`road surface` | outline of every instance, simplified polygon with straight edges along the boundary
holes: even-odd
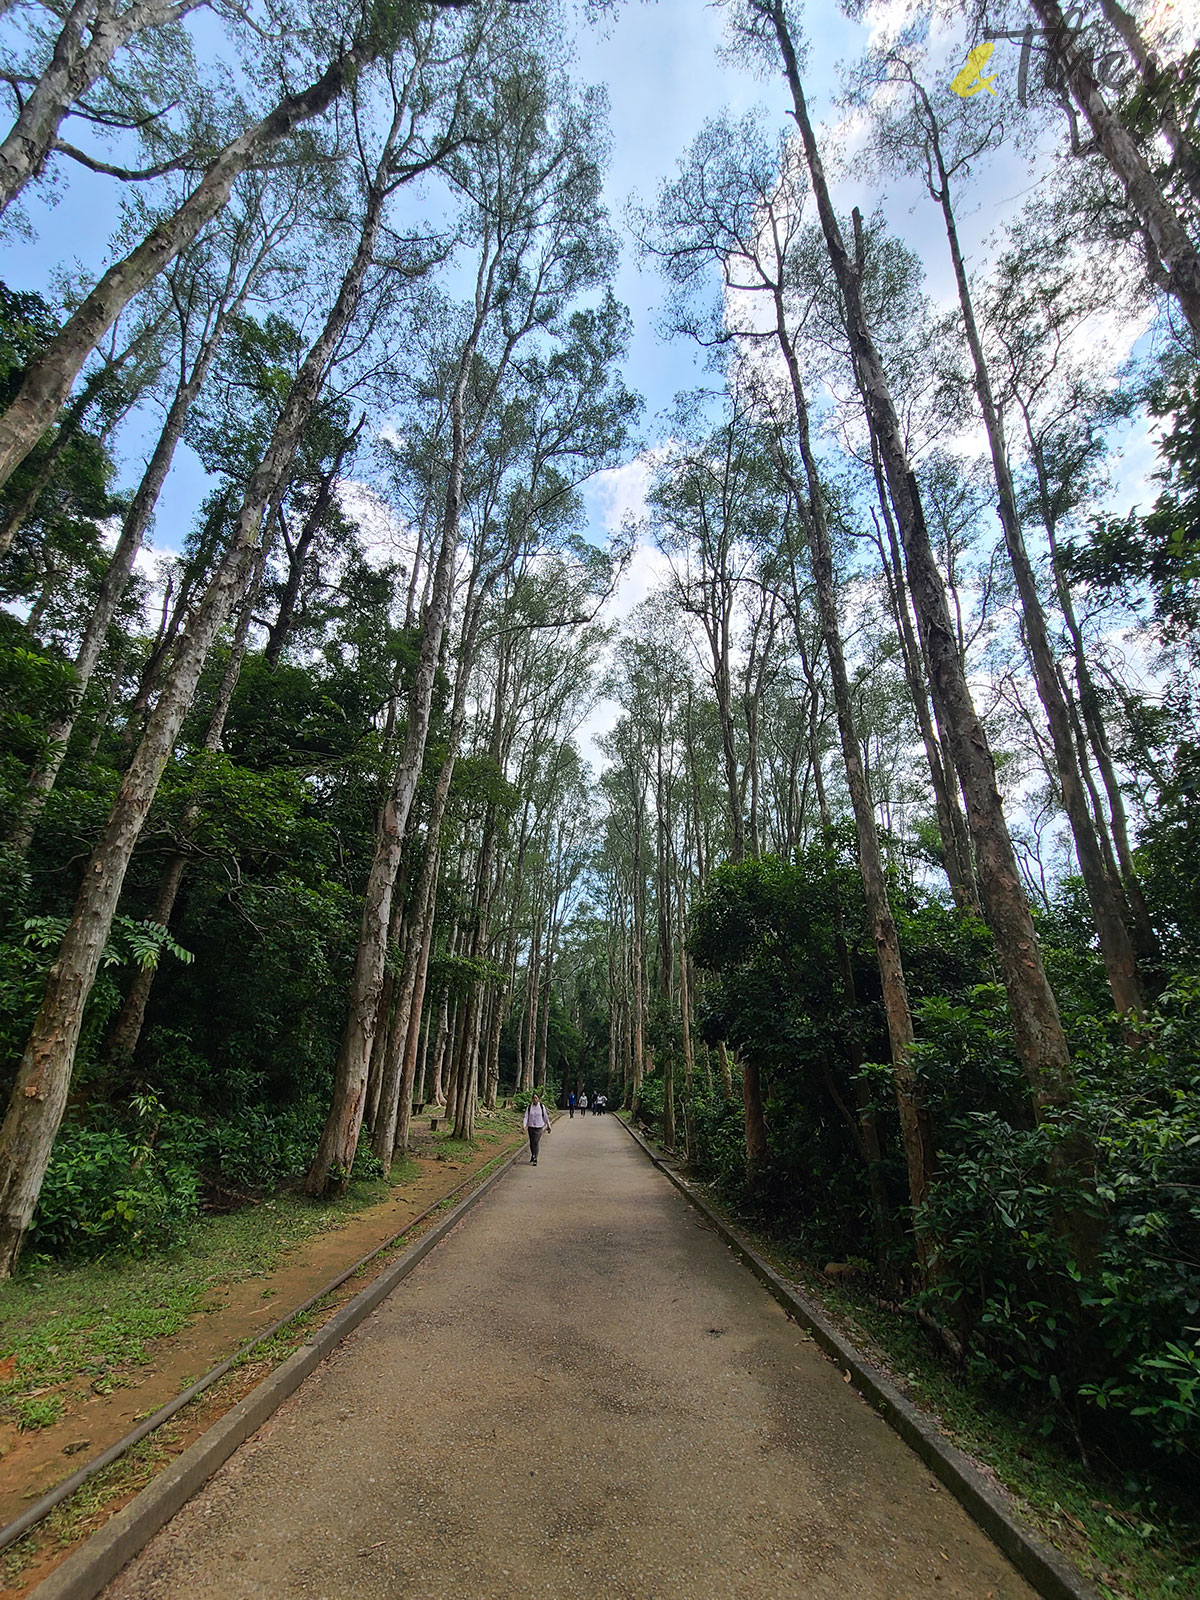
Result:
[[[614,1118],[560,1118],[535,1168],[522,1160],[205,1487],[106,1591],[106,1600],[495,1600],[540,1596],[617,1600],[1033,1600],[1034,1593],[931,1475],[644,1156]]]

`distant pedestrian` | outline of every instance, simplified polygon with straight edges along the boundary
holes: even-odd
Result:
[[[523,1125],[528,1135],[530,1150],[530,1164],[537,1165],[539,1146],[543,1133],[550,1129],[550,1118],[536,1091],[532,1096],[531,1102],[524,1115]]]
[[[576,1098],[574,1092],[568,1094],[567,1104],[570,1116],[572,1120],[575,1114]]]
[[[594,1105],[595,1114],[605,1114],[607,1107],[607,1098],[603,1094],[596,1097]]]
[[[579,1096],[578,1105],[582,1116],[586,1116],[589,1103],[587,1094],[584,1092]]]

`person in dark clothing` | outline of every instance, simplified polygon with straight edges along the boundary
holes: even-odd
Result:
[[[574,1092],[569,1092],[567,1099],[567,1104],[570,1116],[573,1119],[575,1113],[576,1099]]]

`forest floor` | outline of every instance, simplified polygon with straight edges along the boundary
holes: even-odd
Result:
[[[682,1594],[730,1600],[1033,1600],[1032,1591],[958,1505],[611,1118],[560,1118],[536,1167],[519,1161],[180,1512],[105,1592],[106,1600],[392,1600],[401,1595],[453,1600],[662,1600]]]
[[[417,1235],[405,1227],[509,1152],[523,1137],[515,1112],[481,1113],[474,1148],[428,1130],[427,1117],[414,1130],[412,1157],[394,1167],[389,1182],[357,1183],[342,1200],[322,1206],[290,1193],[196,1223],[184,1244],[168,1253],[70,1266],[36,1263],[0,1289],[0,1526],[10,1522],[35,1500],[307,1299],[364,1256],[405,1230],[396,1248],[406,1248]],[[298,1321],[282,1329],[222,1380],[52,1513],[46,1524],[0,1556],[0,1600],[14,1600],[38,1581],[79,1541],[129,1500],[158,1469],[230,1408],[303,1338],[335,1312],[386,1266],[394,1253],[386,1250]]]
[[[756,1228],[705,1186],[697,1184],[706,1201],[740,1231],[781,1275],[819,1308],[846,1338],[936,1423],[944,1434],[1010,1496],[1016,1513],[1071,1560],[1109,1600],[1167,1600],[1200,1595],[1200,1515],[1187,1513],[1153,1485],[1098,1462],[1090,1464],[1038,1430],[1039,1417],[1016,1416],[1004,1405],[959,1380],[915,1320],[875,1297],[851,1272],[832,1279],[800,1251]],[[673,1159],[643,1130],[665,1159]]]

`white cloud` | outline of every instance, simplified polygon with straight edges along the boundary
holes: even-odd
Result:
[[[666,441],[657,450],[644,453],[632,461],[598,474],[587,490],[593,522],[600,524],[608,534],[618,533],[627,522],[642,523],[647,513],[646,499],[655,455],[668,446]],[[604,607],[603,620],[611,624],[621,625],[648,595],[662,586],[670,571],[669,563],[643,531],[614,593]],[[617,700],[606,697],[599,699],[577,733],[577,742],[585,760],[600,771],[609,763],[596,742],[610,732],[621,714]],[[611,666],[611,654],[602,665],[605,671]]]
[[[408,571],[414,554],[415,543],[412,530],[398,518],[385,500],[369,485],[358,480],[340,480],[337,487],[338,501],[343,514],[356,526],[368,562],[380,567],[399,561]]]
[[[609,534],[618,532],[627,518],[639,519],[643,516],[653,457],[650,451],[620,466],[598,473],[590,482],[587,493],[593,515]]]

